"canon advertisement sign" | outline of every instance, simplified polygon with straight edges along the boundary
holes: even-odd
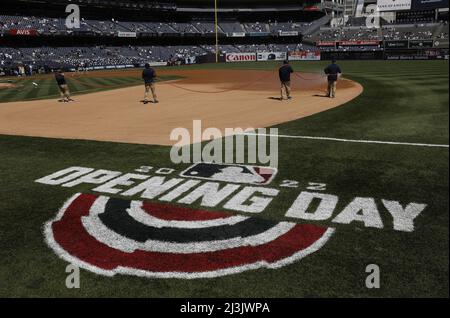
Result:
[[[256,53],[229,53],[227,54],[226,55],[226,62],[238,62],[251,61],[255,61],[257,60],[256,55]]]

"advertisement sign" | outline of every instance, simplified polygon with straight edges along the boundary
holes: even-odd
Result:
[[[321,52],[321,59],[324,60],[329,60],[333,59],[342,60],[368,60],[383,59],[383,56],[384,52],[382,51],[333,51],[329,52]]]
[[[433,40],[413,40],[409,41],[409,48],[432,48],[433,46]]]
[[[158,33],[146,32],[140,32],[139,35],[141,37],[157,37],[158,35]]]
[[[151,67],[162,66],[167,66],[167,62],[150,62],[149,64]]]
[[[233,37],[245,37],[246,35],[246,33],[244,32],[232,32],[234,33],[229,33],[228,36]]]
[[[379,45],[380,43],[380,41],[370,40],[363,40],[361,41],[340,41],[339,44],[341,46],[370,46]]]
[[[320,11],[320,8],[316,6],[306,6],[302,9],[305,11]]]
[[[408,48],[408,42],[407,40],[403,40],[401,41],[385,41],[384,44],[385,48],[388,49],[406,48]]]
[[[434,47],[443,48],[449,48],[449,39],[436,39],[434,42]]]
[[[438,56],[420,55],[389,55],[391,56],[386,56],[386,59],[389,60],[428,60],[445,59],[445,57],[443,56]]]
[[[10,31],[9,29],[9,34],[15,36],[37,36],[38,34],[37,30],[31,29],[11,29]]]
[[[427,10],[441,8],[448,8],[449,6],[449,1],[447,0],[412,0],[412,10]]]
[[[128,32],[118,31],[118,37],[125,38],[135,38],[137,37],[137,33],[135,32]]]
[[[313,52],[301,51],[294,51],[288,53],[288,59],[291,61],[318,61],[322,58],[321,57],[320,51]]]
[[[298,31],[279,31],[279,35],[282,36],[297,36],[299,35]]]
[[[250,31],[249,36],[253,37],[257,37],[270,36],[270,33],[266,32],[251,32]]]
[[[333,48],[336,44],[336,42],[334,41],[320,41],[316,43],[316,46],[333,46]]]
[[[256,53],[227,53],[226,56],[226,62],[238,62],[251,61],[255,61],[257,60],[256,55]]]
[[[410,0],[377,0],[377,3],[378,11],[393,11],[406,10],[410,10],[412,1]]]
[[[286,60],[287,58],[287,53],[285,52],[263,52],[261,53],[257,53],[257,60],[260,61],[279,61]]]

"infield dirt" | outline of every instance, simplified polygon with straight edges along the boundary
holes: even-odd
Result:
[[[325,98],[326,78],[319,74],[296,73],[292,78],[293,99],[289,101],[279,101],[279,83],[276,72],[249,70],[180,70],[162,69],[157,71],[162,75],[175,75],[183,77],[179,80],[164,82],[156,84],[159,103],[145,105],[140,102],[143,98],[143,86],[130,87],[76,96],[74,103],[59,103],[53,99],[0,104],[0,134],[69,139],[93,140],[143,144],[171,145],[176,142],[170,140],[170,133],[175,128],[182,127],[192,131],[192,121],[201,119],[203,128],[216,127],[224,133],[224,128],[263,128],[309,116],[341,105],[353,99],[363,92],[362,85],[347,79],[339,80],[337,97],[333,99]],[[124,71],[95,72],[95,77],[140,76],[139,70]],[[90,74],[76,76],[93,76]]]

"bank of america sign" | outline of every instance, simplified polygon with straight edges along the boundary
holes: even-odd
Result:
[[[410,10],[411,8],[411,0],[377,0],[377,5],[378,11],[393,11],[406,10]]]

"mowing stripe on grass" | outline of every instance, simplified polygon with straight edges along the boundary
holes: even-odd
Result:
[[[115,86],[117,85],[112,78],[96,78],[95,77],[94,82],[97,82],[98,85],[107,86],[105,87]]]
[[[70,81],[69,84],[69,88],[72,93],[75,93],[82,90],[87,88],[85,84],[73,81]]]
[[[261,134],[253,133],[243,133],[242,135],[256,136],[273,137],[283,138],[298,139],[318,140],[333,141],[341,142],[356,143],[376,144],[393,145],[411,146],[422,147],[430,147],[445,148],[449,148],[449,145],[439,144],[414,143],[404,142],[383,141],[365,140],[344,139],[340,138],[323,137],[307,136],[281,135]]]
[[[111,78],[110,81],[116,85],[124,85],[122,84],[128,85],[134,83],[136,83],[136,79],[131,78],[127,77],[123,77],[121,78],[117,77],[115,78]]]
[[[37,88],[32,85],[31,82],[23,82],[24,87],[18,87],[11,89],[0,91],[0,103],[23,100],[24,101],[38,100],[42,99],[55,98],[59,96],[59,92],[56,84],[52,84],[53,80],[48,78],[49,83],[40,84]],[[122,84],[115,84],[110,86],[98,87],[94,87],[95,83],[94,84],[95,79],[89,78],[83,78],[83,81],[75,81],[71,82],[69,78],[69,87],[72,95],[75,95],[92,93],[125,87],[140,85],[142,80],[138,79],[133,82],[125,82],[125,78]],[[168,76],[163,78],[160,82],[163,82],[177,77]],[[34,96],[36,91],[28,91],[34,88],[39,93]],[[85,82],[92,82],[93,86]],[[29,94],[27,98],[23,96]],[[44,91],[49,91],[49,93]]]
[[[78,82],[82,83],[87,86],[93,88],[114,88],[120,86],[129,84],[129,82],[125,80],[118,78],[83,78],[81,79],[76,79],[76,82]]]
[[[105,78],[107,79],[102,79],[102,80],[107,83],[104,85],[111,86],[116,86],[122,84],[117,78]],[[101,82],[100,80],[99,82]]]
[[[99,89],[94,89],[90,88],[90,89],[76,91],[72,91],[71,89],[71,95],[76,95],[94,93],[99,92],[105,90]],[[60,93],[56,93],[54,94],[48,95],[44,95],[33,98],[29,98],[25,100],[27,101],[38,100],[54,98],[58,97],[59,96],[58,94]]]
[[[69,86],[72,91],[73,92],[84,90],[91,89],[91,86],[82,81],[77,81],[70,79],[68,83],[69,83]],[[76,91],[74,89],[72,88],[76,88]]]
[[[13,95],[16,92],[17,88],[16,86],[15,88],[1,89],[0,92],[0,97],[3,101],[4,96],[8,97],[9,96]]]
[[[16,95],[10,98],[11,101],[21,100],[25,100],[33,97],[38,96],[41,90],[40,86],[36,87],[32,85],[32,81],[24,81],[23,84],[24,86],[16,91]]]
[[[46,79],[44,81],[46,85],[44,90],[42,91],[42,95],[57,96],[58,94],[58,89],[56,84],[53,79]]]
[[[97,78],[76,78],[78,79],[74,79],[74,81],[81,82],[88,87],[93,88],[97,88],[107,86],[109,85],[103,81],[102,81]]]

